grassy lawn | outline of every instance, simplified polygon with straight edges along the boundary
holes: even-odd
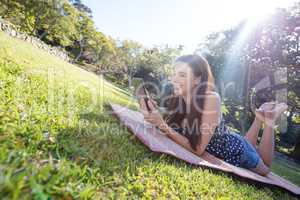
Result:
[[[278,157],[276,157],[272,165],[272,171],[276,172],[278,174],[294,183],[299,186],[300,186],[300,168],[299,164],[296,164],[292,162],[282,158]]]
[[[294,198],[287,193],[266,187],[260,187],[240,181],[223,173],[215,173],[208,169],[204,169],[192,166],[169,156],[152,153],[138,141],[110,115],[109,111],[105,105],[110,102],[128,105],[133,108],[136,106],[124,92],[101,78],[60,60],[41,51],[24,42],[10,38],[0,32],[0,170],[0,199],[153,199],[290,199]],[[275,165],[274,170],[299,184],[299,171],[290,169],[286,170],[279,165]]]

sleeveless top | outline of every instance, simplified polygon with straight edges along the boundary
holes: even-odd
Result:
[[[244,147],[242,139],[239,135],[235,133],[231,133],[231,132],[227,126],[225,125],[225,121],[223,117],[223,114],[221,112],[221,121],[219,125],[217,126],[213,135],[206,148],[206,151],[214,156],[223,160],[226,162],[236,166],[240,166],[242,154],[244,153]],[[172,128],[179,133],[184,136],[186,135],[185,133],[186,129],[180,127],[180,128]]]

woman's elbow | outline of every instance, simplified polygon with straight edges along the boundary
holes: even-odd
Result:
[[[202,146],[197,146],[196,149],[196,153],[198,156],[202,156],[205,151],[205,148],[201,147]]]

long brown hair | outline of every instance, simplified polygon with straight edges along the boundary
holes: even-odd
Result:
[[[167,108],[169,114],[164,117],[168,125],[172,127],[182,128],[181,125],[182,121],[186,118],[186,120],[188,127],[188,133],[186,128],[184,134],[188,139],[192,148],[195,150],[201,139],[201,134],[200,127],[202,119],[202,111],[204,106],[205,96],[206,91],[211,90],[215,90],[214,78],[212,74],[211,69],[206,59],[199,55],[185,55],[176,59],[175,63],[178,62],[182,62],[188,64],[191,68],[193,73],[195,77],[201,77],[196,89],[196,91],[192,94],[203,98],[195,98],[191,103],[190,112],[187,112],[187,107],[182,96],[172,96],[169,100]],[[196,119],[196,125],[194,124]]]

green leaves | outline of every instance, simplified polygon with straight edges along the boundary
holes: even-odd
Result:
[[[0,199],[160,199],[242,199],[280,199],[285,193],[272,191],[263,187],[258,188],[232,178],[222,173],[217,173],[189,165],[184,162],[167,155],[158,155],[148,150],[144,145],[140,143],[115,119],[110,115],[109,109],[102,104],[114,103],[125,104],[136,109],[136,102],[131,102],[128,93],[95,75],[47,54],[28,44],[11,38],[0,32],[0,180]],[[154,63],[165,63],[173,57],[167,55],[171,50],[166,49],[161,52],[167,56],[162,58],[160,52],[145,56],[154,57],[158,56]],[[87,113],[86,108],[94,98],[97,102],[96,106]],[[69,93],[74,94],[74,107],[69,105],[67,99]],[[91,95],[92,88],[100,92],[95,95]],[[53,94],[54,98],[52,103],[49,94]],[[292,199],[287,194],[285,199]],[[144,63],[151,62],[145,58]],[[87,83],[88,87],[80,83]],[[73,112],[70,116],[68,111]],[[134,46],[129,48],[139,48]]]

